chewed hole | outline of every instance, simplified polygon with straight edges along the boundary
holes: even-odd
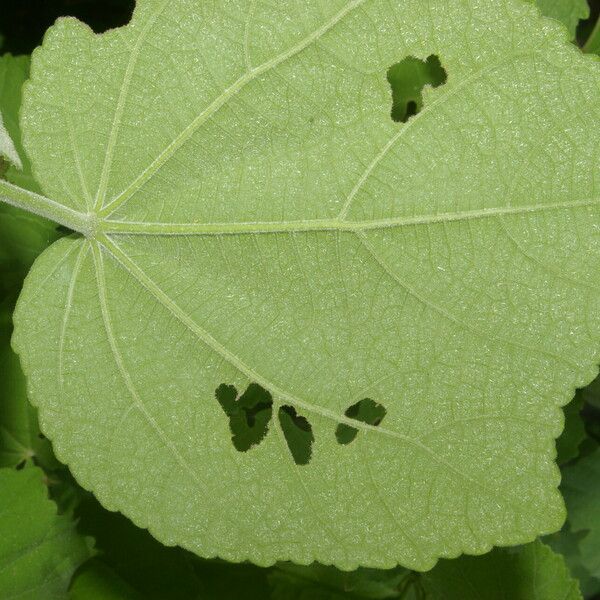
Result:
[[[295,408],[291,406],[281,406],[278,412],[279,421],[289,449],[296,464],[299,465],[305,465],[309,463],[311,457],[314,438],[311,425],[306,418],[298,414]]]
[[[369,398],[365,398],[349,407],[345,412],[346,417],[374,426],[379,426],[388,411],[380,404],[375,402]],[[336,429],[336,438],[339,444],[347,445],[353,441],[358,434],[358,429],[345,423],[340,423]]]
[[[238,399],[238,392],[233,385],[222,384],[215,390],[215,396],[225,413],[229,418],[230,429],[232,433],[232,441],[234,446],[238,451],[243,452],[260,443],[267,433],[269,423],[272,417],[273,398],[269,392],[256,383],[252,383]]]
[[[387,79],[390,84],[392,93],[392,103],[391,118],[397,122],[406,122],[411,117],[419,113],[423,106],[423,99],[422,94],[423,88],[427,85],[438,87],[446,82],[447,74],[436,55],[430,55],[425,61],[411,56],[406,58],[390,67],[387,73]]]

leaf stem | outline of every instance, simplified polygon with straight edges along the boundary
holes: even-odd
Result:
[[[96,215],[89,213],[81,213],[46,197],[24,189],[0,179],[0,201],[34,214],[47,218],[88,237],[92,236],[96,228],[97,220]]]

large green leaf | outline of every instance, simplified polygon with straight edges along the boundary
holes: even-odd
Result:
[[[98,36],[72,18],[58,21],[35,54],[22,115],[25,144],[46,197],[25,193],[0,182],[0,193],[10,202],[53,217],[85,234],[58,241],[37,260],[17,307],[15,339],[44,431],[82,485],[169,545],[176,543],[203,555],[268,564],[278,559],[357,566],[430,568],[438,557],[487,551],[493,544],[517,544],[559,528],[564,518],[554,444],[563,424],[560,408],[597,373],[600,330],[599,144],[600,62],[584,56],[564,39],[564,30],[521,1],[410,0],[294,1],[267,3],[140,0],[130,26]],[[445,84],[423,90],[423,109],[404,125],[392,121],[388,68],[410,55],[425,60],[433,54],[447,74]],[[358,433],[338,441],[339,423]]]
[[[479,557],[465,557],[452,561],[442,561],[432,571],[423,577],[423,585],[429,600],[581,600],[582,597],[577,583],[569,574],[562,557],[552,552],[549,547],[539,541],[517,549],[496,549],[487,555]]]
[[[47,497],[47,489],[43,482],[43,472],[37,468],[31,467],[18,471],[10,469],[0,469],[0,595],[3,600],[58,600],[67,598],[67,591],[73,571],[91,554],[89,542],[75,532],[73,523],[66,516],[56,516],[56,506]]]

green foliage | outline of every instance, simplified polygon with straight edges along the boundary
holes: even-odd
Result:
[[[557,448],[557,463],[561,465],[570,461],[579,455],[579,447],[586,438],[586,433],[583,421],[580,414],[584,404],[584,395],[582,391],[578,390],[574,398],[564,409],[565,423],[563,431],[556,444]]]
[[[594,578],[600,579],[600,515],[598,509],[600,505],[600,448],[595,451],[564,471],[562,489],[569,512],[569,521],[573,532],[584,532],[585,534],[578,543],[582,564]]]
[[[590,33],[586,42],[583,48],[584,52],[592,53],[600,55],[600,15],[599,15],[595,25]]]
[[[108,508],[120,508],[167,543],[181,542],[196,552],[266,563],[277,557],[327,560],[346,567],[359,564],[431,566],[435,557],[488,550],[490,543],[514,543],[557,528],[563,515],[556,496],[553,441],[562,426],[556,407],[569,401],[574,386],[591,380],[597,358],[592,339],[598,328],[593,295],[598,246],[591,232],[597,213],[594,183],[578,177],[598,159],[593,124],[598,68],[566,50],[559,32],[510,0],[477,12],[480,23],[495,17],[497,30],[468,33],[479,53],[471,66],[458,49],[463,6],[448,5],[447,27],[435,45],[359,30],[368,20],[388,22],[369,2],[335,3],[319,12],[309,4],[284,4],[271,13],[257,4],[241,24],[217,8],[191,6],[142,0],[132,26],[97,39],[72,21],[58,23],[37,55],[24,118],[27,144],[47,198],[0,187],[0,196],[87,233],[87,243],[73,236],[54,245],[37,263],[19,307],[18,342],[45,426],[82,483],[94,491]],[[341,571],[329,566],[280,563],[268,569],[211,560],[160,543],[120,515],[109,513],[74,483],[40,432],[17,358],[9,346],[12,304],[33,259],[58,237],[54,224],[0,204],[0,467],[27,466],[21,471],[0,469],[0,490],[19,489],[0,519],[0,597],[65,598],[74,568],[88,556],[92,536],[99,552],[77,571],[67,596],[72,600],[336,599],[340,598],[570,600],[582,598],[562,559],[541,542],[441,562],[424,575],[401,568]],[[565,428],[556,445],[570,520],[546,541],[562,555],[587,597],[600,591],[600,549],[594,509],[600,499],[596,422],[587,414],[598,401],[592,384],[565,407]],[[0,152],[25,168],[2,165],[5,179],[38,193],[16,119],[29,58],[0,58],[0,113],[7,130]],[[228,27],[209,78],[192,57],[205,56],[213,38],[181,27],[201,10],[206,34]],[[542,11],[574,29],[588,6],[540,1]],[[557,146],[549,163],[539,130],[567,130],[586,147]],[[36,555],[3,569],[3,559],[49,526]],[[398,26],[427,27],[431,21],[408,2]],[[310,16],[298,30],[254,30],[253,23],[287,23]],[[44,468],[52,497],[69,516],[59,516],[32,462]],[[540,69],[531,50],[543,39],[549,64]],[[171,74],[157,70],[163,52],[177,57]],[[375,38],[380,57],[361,55]],[[443,161],[450,147],[456,156],[454,170]],[[31,525],[13,538],[15,519]],[[571,87],[579,103],[560,104]],[[556,89],[528,85],[537,76]],[[322,178],[323,169],[336,170],[338,181]],[[99,224],[89,219],[87,209],[102,212]],[[481,178],[467,167],[478,160]],[[505,46],[509,24],[517,33]],[[580,246],[567,234],[577,228]],[[437,350],[431,341],[451,340]]]
[[[4,309],[8,310],[20,290],[23,279],[34,260],[44,248],[57,238],[56,225],[5,204],[0,204],[0,310]],[[31,167],[22,146],[18,118],[21,102],[21,93],[22,87],[29,74],[29,57],[14,57],[10,55],[5,55],[0,58],[0,116],[6,126],[6,132],[9,136],[11,147],[15,149],[21,168],[10,165],[5,173],[4,177],[31,191],[37,191],[38,187],[31,174]],[[6,316],[1,320],[6,321]]]
[[[575,39],[576,30],[580,20],[588,18],[590,12],[587,0],[533,0],[537,3],[543,15],[557,20],[564,24],[567,28],[572,39]]]
[[[8,311],[4,311],[4,316],[0,309],[0,318],[4,317],[0,326],[0,373],[2,373],[2,384],[0,388],[0,404],[2,408],[0,412],[0,467],[14,467],[26,461],[33,459],[46,469],[53,469],[59,466],[53,454],[49,443],[41,433],[39,429],[36,411],[27,400],[25,379],[22,373],[17,356],[11,351],[9,341],[12,330]]]
[[[57,515],[56,505],[47,498],[47,489],[44,484],[42,471],[34,466],[22,470],[0,469],[0,579],[0,596],[5,600],[58,600],[67,598],[67,590],[74,570],[91,555],[91,550],[88,542],[74,532],[74,525],[69,518]]]
[[[12,164],[5,173],[5,177],[10,181],[24,188],[34,191],[40,191],[32,175],[30,162],[22,147],[21,133],[18,120],[23,82],[29,77],[30,60],[29,56],[13,56],[5,53],[0,59],[0,102],[1,122],[3,121],[15,155],[11,160]],[[0,145],[0,156],[2,151]]]
[[[10,348],[10,337],[12,333],[12,308],[22,285],[23,280],[37,255],[58,237],[55,224],[6,205],[0,203],[0,371],[2,378],[0,389],[0,467],[14,466],[32,458],[47,469],[58,468],[48,441],[41,435],[38,425],[36,410],[27,402],[26,382],[17,357]],[[38,188],[33,182],[29,165],[22,147],[18,119],[21,100],[21,88],[29,73],[29,58],[6,55],[0,58],[0,113],[19,156],[20,170],[10,167],[5,176],[34,191]]]
[[[511,600],[577,600],[581,598],[577,582],[570,576],[562,558],[542,543],[538,541],[516,549],[496,549],[482,557],[464,557],[450,561],[445,560],[423,578],[423,585],[431,600],[503,600],[507,598]]]
[[[345,598],[365,600],[369,599],[380,600],[398,598],[409,588],[413,587],[416,578],[411,572],[401,568],[384,571],[360,568],[352,572],[344,572],[331,567],[320,565],[302,566],[290,564],[282,564],[269,575],[269,580],[272,586],[272,600],[341,600]]]
[[[344,567],[401,565],[429,569],[439,556],[481,552],[493,544],[516,544],[560,528],[565,514],[557,489],[554,440],[563,425],[559,409],[595,372],[600,315],[596,293],[570,293],[579,280],[595,287],[600,249],[594,224],[598,209],[596,183],[587,174],[597,168],[598,129],[594,127],[600,64],[583,58],[530,7],[515,0],[477,8],[485,28],[470,27],[471,6],[451,2],[435,46],[429,40],[433,17],[415,1],[396,9],[388,3],[303,4],[301,21],[292,2],[273,12],[261,4],[246,22],[232,21],[222,6],[203,9],[182,1],[166,5],[140,1],[131,25],[99,37],[70,19],[57,22],[36,54],[22,113],[25,144],[47,197],[24,196],[23,205],[46,210],[87,235],[60,240],[39,258],[27,282],[16,313],[15,347],[19,350],[44,427],[75,476],[108,507],[121,510],[167,543],[178,543],[201,555],[270,564],[277,559],[320,560]],[[449,77],[445,84],[423,89],[423,110],[402,126],[390,118],[389,66],[408,56],[428,57],[434,50]],[[263,439],[243,453],[232,444],[229,420],[214,397],[222,383],[242,390],[255,383],[272,394],[274,416]],[[386,409],[385,422],[373,426],[344,415],[348,406],[366,396]],[[558,144],[550,161],[544,132],[563,132],[582,144]],[[341,422],[361,431],[351,443],[339,444],[334,431]],[[223,45],[208,74],[197,58],[214,54],[214,33]],[[239,498],[249,498],[254,510],[239,512]],[[578,94],[578,103],[565,103],[567,90]],[[156,69],[167,62],[165,48],[177,68]],[[466,35],[477,51],[464,53]],[[536,56],[543,45],[548,61]]]

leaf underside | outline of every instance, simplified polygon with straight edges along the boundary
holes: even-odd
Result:
[[[13,345],[20,354],[44,432],[82,485],[92,490],[106,507],[120,510],[165,543],[181,545],[203,555],[268,564],[280,559],[355,566],[430,568],[438,557],[485,552],[493,545],[518,544],[559,528],[564,517],[553,443],[563,426],[561,407],[597,373],[600,316],[599,61],[585,58],[564,39],[564,30],[519,0],[295,1],[268,3],[140,0],[129,26],[97,36],[73,19],[58,20],[34,55],[21,118],[25,146],[44,194],[67,207],[99,215],[93,235],[59,240],[37,260],[17,307]],[[234,446],[228,418],[214,394],[223,383],[240,392],[257,383],[273,397],[272,416],[263,439],[241,452]],[[403,124],[392,121],[388,69],[410,55],[422,60],[434,55],[448,75],[443,85],[423,89],[423,110]],[[294,408],[302,428],[309,422],[314,440],[298,465],[277,416],[282,405]],[[367,397],[385,409],[385,419],[377,426],[345,416],[347,408]],[[351,443],[338,443],[335,431],[341,423],[359,430]]]

